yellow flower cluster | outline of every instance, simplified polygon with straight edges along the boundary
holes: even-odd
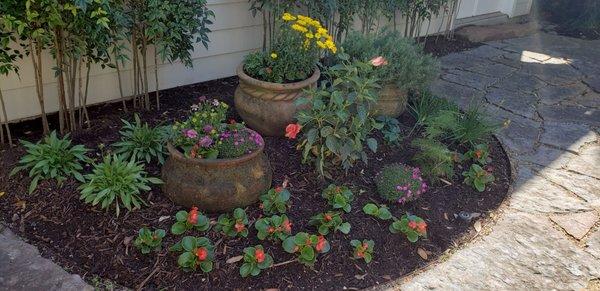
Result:
[[[287,12],[283,14],[282,19],[287,22],[292,23],[290,27],[294,30],[304,34],[304,40],[303,44],[305,49],[308,49],[313,40],[319,48],[328,50],[335,54],[337,51],[337,47],[333,41],[333,37],[331,36],[326,28],[323,28],[319,21],[313,19],[309,17],[302,15],[297,15],[295,16]]]

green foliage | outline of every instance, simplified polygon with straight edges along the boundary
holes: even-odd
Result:
[[[329,234],[331,230],[335,232],[339,231],[347,235],[350,231],[351,227],[350,223],[343,221],[342,216],[340,212],[326,212],[324,213],[320,213],[310,218],[309,224],[312,225],[317,226],[319,234],[324,235]]]
[[[235,236],[248,237],[248,231],[247,227],[248,223],[248,218],[244,209],[237,208],[233,211],[233,215],[227,214],[221,214],[218,219],[215,229],[230,237],[237,237]]]
[[[385,205],[381,206],[377,206],[377,205],[372,203],[368,203],[363,206],[363,212],[368,215],[378,218],[382,220],[389,220],[393,218],[392,214],[389,210]]]
[[[469,150],[465,155],[465,157],[481,165],[485,165],[492,161],[490,157],[489,158],[490,151],[489,153],[489,148],[487,144],[476,144],[473,149]]]
[[[415,98],[411,99],[408,105],[410,112],[416,120],[416,126],[421,126],[428,122],[430,118],[437,115],[440,111],[444,110],[448,110],[457,107],[445,99],[434,96],[431,92],[425,91]]]
[[[302,98],[298,100],[297,105],[309,104],[307,108],[299,111],[296,116],[300,125],[302,126],[303,134],[298,145],[298,149],[302,150],[303,162],[312,161],[321,175],[326,175],[326,169],[333,166],[340,165],[347,170],[360,160],[367,164],[367,155],[364,149],[365,144],[372,152],[376,152],[378,145],[377,140],[368,136],[376,129],[381,129],[382,125],[375,120],[370,110],[377,98],[376,91],[379,87],[376,79],[369,73],[373,67],[369,64],[358,62],[345,62],[332,67],[324,74],[328,76],[329,81],[324,83],[318,88],[312,88],[308,94],[311,98]],[[347,58],[343,54],[339,58]]]
[[[102,209],[107,209],[113,205],[116,211],[116,215],[119,216],[121,207],[124,207],[130,211],[133,209],[139,209],[145,202],[140,196],[142,192],[151,190],[150,184],[163,184],[160,179],[152,177],[147,177],[143,165],[133,160],[127,161],[123,157],[115,155],[106,155],[101,163],[95,164],[92,173],[85,175],[85,183],[79,187],[81,194],[80,198],[86,203],[94,205],[100,204]]]
[[[139,230],[138,235],[134,241],[134,245],[137,249],[141,251],[142,254],[147,254],[152,251],[161,250],[162,240],[165,237],[166,233],[163,229],[157,229],[153,232],[148,229],[148,228],[144,227]]]
[[[348,187],[344,186],[337,186],[331,183],[327,188],[322,191],[322,197],[326,199],[329,205],[336,209],[341,209],[348,213],[351,211],[351,203],[354,199],[354,196],[352,192]]]
[[[351,240],[350,244],[353,248],[354,246],[353,254],[353,258],[356,259],[363,259],[366,263],[370,263],[372,260],[373,253],[374,249],[374,241],[372,240],[363,240],[362,242],[358,240]]]
[[[474,187],[477,191],[481,192],[485,191],[486,184],[493,182],[495,178],[493,174],[485,170],[480,166],[476,164],[472,164],[468,171],[463,172],[462,175],[465,177],[464,182],[466,184]]]
[[[265,253],[262,245],[258,245],[254,247],[248,247],[244,249],[244,256],[243,254],[244,262],[240,269],[240,275],[243,277],[247,277],[250,275],[254,276],[258,276],[262,270],[270,268],[273,264],[273,259],[270,255]]]
[[[276,239],[282,241],[291,235],[291,230],[292,224],[286,215],[279,216],[277,215],[270,216],[272,217],[261,218],[256,221],[255,226],[257,232],[257,236],[259,240],[269,239],[274,240]]]
[[[84,155],[89,151],[82,145],[71,146],[71,141],[68,135],[62,138],[58,138],[54,130],[50,135],[46,137],[34,144],[26,141],[20,141],[26,150],[26,154],[19,160],[19,165],[12,170],[10,174],[11,176],[23,170],[29,170],[29,175],[32,179],[28,190],[30,194],[36,190],[39,181],[51,179],[55,179],[60,187],[67,178],[72,177],[81,182],[86,182],[81,172],[83,168],[81,164],[92,161]]]
[[[381,132],[383,135],[385,141],[389,144],[399,144],[402,140],[400,125],[399,121],[395,118],[385,116],[377,117],[377,121],[382,124]]]
[[[165,127],[150,127],[147,122],[142,124],[138,114],[134,114],[135,123],[131,123],[125,120],[121,120],[124,124],[120,132],[121,137],[121,141],[112,145],[116,148],[115,154],[123,155],[124,158],[129,159],[129,158],[150,163],[152,159],[157,159],[160,164],[164,163],[166,132]]]
[[[377,190],[380,196],[388,201],[402,203],[413,201],[417,199],[427,190],[428,186],[423,180],[419,168],[415,168],[401,164],[386,165],[376,179]]]
[[[198,237],[186,236],[179,242],[171,247],[170,250],[174,252],[183,252],[179,255],[177,263],[179,267],[186,271],[196,271],[198,267],[205,273],[211,272],[213,268],[214,252],[214,247],[212,243],[208,238],[202,237]]]
[[[424,138],[417,139],[414,139],[410,144],[418,150],[412,160],[413,162],[421,168],[423,174],[431,181],[436,181],[442,178],[452,178],[454,175],[454,158],[455,154],[451,151],[443,144],[437,140]]]
[[[305,265],[312,267],[316,261],[317,257],[319,253],[326,253],[331,249],[329,242],[322,236],[312,235],[304,232],[300,232],[293,236],[289,237],[283,241],[282,245],[284,250],[289,253],[296,254],[299,262]]]
[[[449,109],[442,110],[424,122],[425,126],[425,131],[428,137],[440,140],[447,140],[459,144],[465,144],[473,146],[478,143],[485,142],[492,134],[498,130],[500,126],[490,120],[488,116],[484,114],[479,106],[470,106],[464,113],[460,112],[456,107]]]
[[[289,191],[284,187],[276,187],[267,191],[260,196],[261,205],[260,205],[265,215],[280,214],[285,214],[287,210],[290,206],[290,202],[289,200],[291,195]]]
[[[417,242],[421,237],[427,237],[427,225],[425,221],[421,218],[414,215],[404,214],[400,220],[396,220],[391,224],[389,228],[390,232],[395,233],[404,233],[409,241],[413,243]]]
[[[210,221],[208,217],[199,212],[197,207],[193,207],[189,213],[183,210],[176,213],[175,217],[176,221],[171,228],[171,233],[176,235],[180,235],[184,233],[189,230],[194,229],[198,231],[208,231],[210,228]]]

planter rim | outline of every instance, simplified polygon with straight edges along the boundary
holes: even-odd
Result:
[[[263,153],[264,149],[264,143],[256,150],[249,154],[244,155],[236,158],[218,159],[206,160],[208,159],[195,159],[186,157],[177,149],[169,142],[167,144],[167,148],[171,157],[174,159],[183,163],[204,166],[210,167],[223,166],[231,166],[238,165],[247,161],[255,158]]]
[[[318,67],[316,67],[311,77],[307,79],[298,82],[290,83],[282,83],[284,84],[268,82],[259,80],[251,77],[244,72],[244,64],[243,62],[237,67],[236,71],[237,75],[241,82],[243,82],[253,86],[270,89],[270,90],[282,92],[289,91],[295,91],[303,89],[319,80],[321,73]]]

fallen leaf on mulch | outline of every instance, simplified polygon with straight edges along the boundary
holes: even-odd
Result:
[[[476,231],[479,232],[480,232],[482,228],[481,223],[480,219],[479,221],[478,219],[474,224],[473,226]]]
[[[21,211],[24,211],[26,207],[26,201],[24,200],[20,200],[14,203],[14,204],[16,208],[21,208]]]
[[[382,278],[386,280],[391,280],[391,276],[389,275],[383,275]]]
[[[133,239],[133,236],[127,236],[129,237],[125,237],[123,240],[123,244],[127,246],[127,244],[128,246]]]
[[[418,248],[417,252],[419,255],[423,260],[427,260],[428,258],[428,256],[427,251],[421,248]]]
[[[359,274],[355,275],[355,278],[359,280],[363,280],[367,275],[368,274],[358,275]]]
[[[0,198],[5,195],[5,192],[0,192]]]
[[[243,258],[243,256],[239,255],[241,256],[236,256],[228,259],[227,258],[226,263],[230,264],[238,262],[242,260]]]

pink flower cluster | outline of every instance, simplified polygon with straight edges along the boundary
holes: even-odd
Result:
[[[404,185],[396,185],[396,190],[404,194],[397,201],[402,204],[411,199],[413,195],[418,196],[426,192],[429,186],[424,182],[419,168],[415,167],[412,171],[411,179],[413,180]],[[418,181],[418,187],[416,191],[414,191],[412,182]]]

